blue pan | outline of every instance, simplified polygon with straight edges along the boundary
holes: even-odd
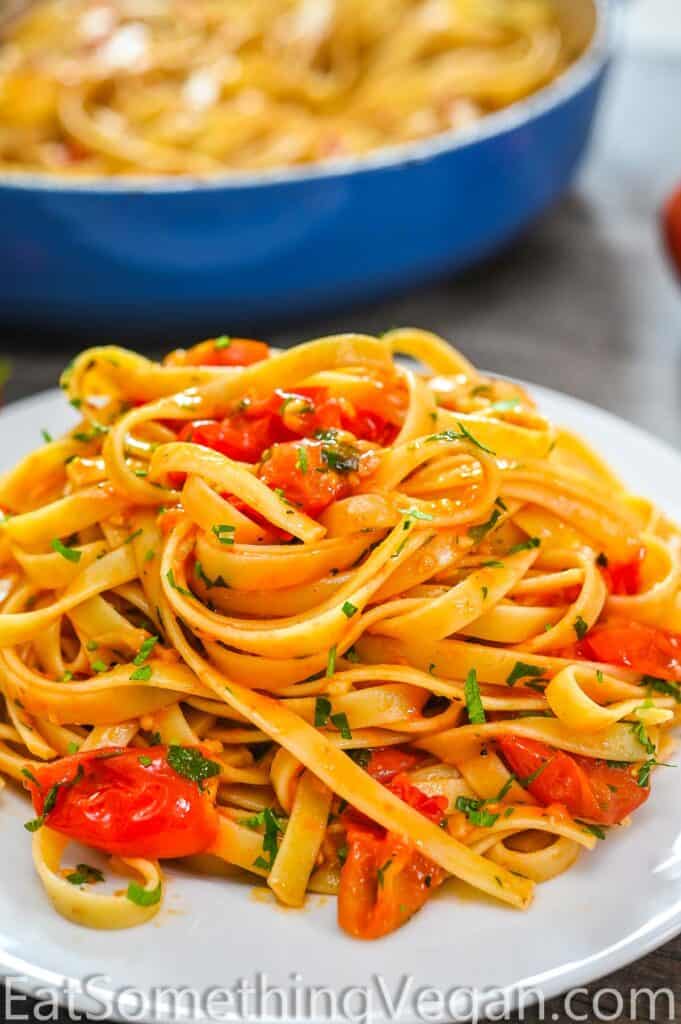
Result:
[[[485,119],[470,134],[448,133],[417,144],[386,149],[364,158],[247,176],[234,173],[206,183],[183,179],[125,182],[113,179],[78,184],[25,175],[0,177],[0,322],[22,326],[100,335],[104,339],[132,339],[136,334],[168,332],[174,338],[261,327],[379,297],[436,276],[461,269],[492,253],[515,236],[568,187],[587,143],[612,46],[613,0],[564,0],[567,16],[591,20],[596,28],[588,51],[553,84],[528,99]]]

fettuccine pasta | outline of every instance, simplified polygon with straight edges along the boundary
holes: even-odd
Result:
[[[380,337],[339,334],[276,352],[260,341],[223,336],[169,354],[161,364],[113,345],[87,350],[63,373],[62,388],[82,421],[63,437],[46,441],[0,480],[0,693],[0,774],[30,791],[36,815],[27,822],[38,876],[59,914],[94,928],[125,928],[151,920],[164,900],[163,861],[179,860],[215,876],[216,897],[234,871],[262,880],[285,906],[301,907],[310,892],[337,895],[339,925],[357,938],[375,939],[403,925],[450,877],[520,910],[530,905],[535,884],[553,879],[623,824],[649,796],[652,773],[667,763],[681,696],[680,532],[649,501],[633,496],[586,442],[546,420],[520,385],[483,375],[447,343],[429,332],[402,328]],[[69,863],[72,840],[93,850],[88,862]]]
[[[6,27],[0,45],[0,167],[73,176],[144,175],[212,176],[227,169],[252,171],[365,154],[381,147],[423,139],[441,132],[468,129],[486,115],[526,97],[552,81],[584,51],[594,27],[562,0],[303,0],[57,0],[43,0]]]

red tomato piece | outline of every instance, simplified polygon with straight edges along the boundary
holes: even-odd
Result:
[[[668,251],[677,274],[681,277],[681,186],[670,197],[663,210],[663,230]]]
[[[382,783],[388,783],[394,776],[408,771],[422,760],[422,755],[395,746],[372,749],[367,769],[370,775]]]
[[[42,816],[51,791],[53,807],[45,814],[46,825],[72,839],[114,855],[155,859],[184,857],[203,851],[214,841],[218,828],[218,815],[209,791],[202,791],[196,783],[176,771],[167,760],[168,748],[163,745],[149,748],[105,748],[64,758],[34,770],[34,779],[25,783],[31,793],[36,814]]]
[[[380,839],[365,830],[348,829],[348,853],[342,869],[338,898],[338,921],[343,930],[356,938],[375,939],[390,933],[405,924],[422,906],[445,877],[445,872],[396,835],[388,833]]]
[[[661,629],[631,620],[613,620],[595,628],[581,641],[579,655],[590,660],[628,667],[641,674],[681,681],[681,636]]]
[[[606,565],[601,567],[601,571],[607,586],[611,594],[624,596],[638,594],[641,589],[641,563],[645,554],[645,549],[641,548],[636,558],[627,562],[610,562]]]
[[[582,818],[604,825],[616,824],[642,804],[648,797],[649,789],[638,785],[629,768],[614,768],[603,761],[571,755],[539,742],[516,736],[501,736],[498,742],[504,758],[511,769],[520,780],[532,780],[525,783],[530,793],[542,805],[563,804],[573,817]]]
[[[269,346],[264,342],[251,339],[224,337],[202,342],[187,350],[180,350],[170,354],[166,361],[166,365],[217,366],[231,366],[235,367],[246,366],[267,359],[269,355]]]
[[[424,903],[446,876],[445,872],[398,835],[390,833],[351,809],[343,814],[348,851],[341,873],[338,901],[338,918],[340,926],[351,935],[365,939],[378,938],[402,926]],[[388,748],[374,752],[368,766],[370,773],[374,754],[378,755],[373,769],[384,769],[392,776],[386,787],[433,822],[440,824],[448,807],[445,797],[430,797],[411,783],[406,775],[390,773],[402,753],[402,762],[412,755],[397,750],[392,760],[386,755]]]
[[[300,441],[277,444],[272,447],[270,457],[261,464],[258,475],[273,490],[281,491],[286,500],[312,517],[316,517],[331,503],[349,495],[362,476],[373,470],[373,465],[350,446],[338,446],[319,441],[304,439]]]

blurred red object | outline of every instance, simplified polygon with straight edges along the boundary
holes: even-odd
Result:
[[[670,197],[663,208],[663,230],[668,251],[677,274],[681,277],[681,185]]]

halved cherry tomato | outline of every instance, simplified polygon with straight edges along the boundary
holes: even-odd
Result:
[[[169,355],[166,360],[166,365],[215,366],[247,366],[269,358],[269,347],[266,343],[252,339],[223,337],[201,342],[187,350],[177,350]]]
[[[663,229],[667,248],[677,274],[681,277],[681,186],[670,197],[663,210]]]
[[[681,636],[656,627],[631,620],[613,620],[595,628],[580,642],[577,655],[590,660],[628,667],[641,674],[681,681]]]
[[[58,832],[92,847],[123,857],[172,858],[188,856],[205,850],[214,841],[218,828],[218,816],[210,792],[201,790],[197,784],[175,770],[167,760],[168,748],[163,745],[149,748],[104,748],[64,758],[33,770],[33,779],[25,783],[31,793],[36,814],[42,816],[51,791],[53,807],[44,815],[47,825]]]
[[[275,444],[268,459],[261,464],[257,475],[273,490],[281,491],[284,498],[310,516],[316,517],[331,503],[350,494],[362,478],[374,470],[374,463],[370,456],[363,456],[351,446],[304,439],[299,441]]]
[[[383,783],[387,783],[397,775],[408,771],[422,760],[422,755],[395,746],[391,747],[374,748],[371,752],[367,768],[368,773],[374,778]]]
[[[516,736],[501,736],[498,742],[504,758],[518,779],[533,779],[526,784],[529,791],[542,805],[563,804],[572,816],[605,825],[617,824],[646,800],[650,789],[638,785],[629,768],[614,768],[603,761],[572,755],[539,742]]]
[[[378,938],[400,927],[425,903],[429,896],[446,877],[445,872],[413,847],[408,841],[382,828],[351,809],[343,815],[348,851],[341,873],[338,900],[338,918],[340,926],[351,935],[365,939]],[[411,783],[405,775],[396,774],[387,785],[390,790],[434,822],[441,823],[447,806],[446,798],[428,796]]]

